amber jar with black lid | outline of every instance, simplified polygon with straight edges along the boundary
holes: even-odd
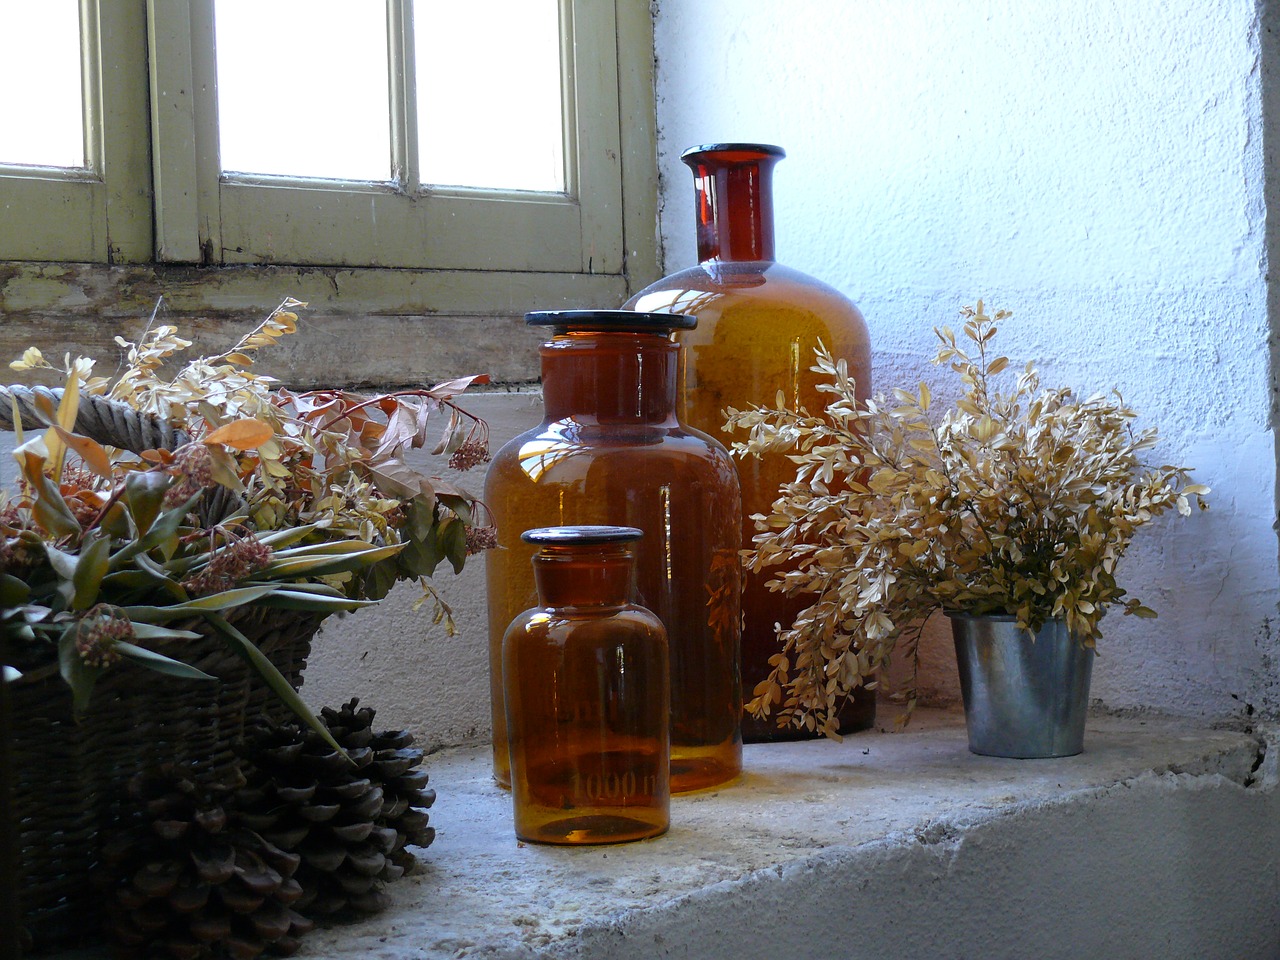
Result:
[[[694,317],[615,310],[572,310],[528,313],[527,323],[549,330],[540,350],[545,414],[542,424],[507,443],[492,459],[486,480],[485,499],[498,531],[499,546],[486,554],[489,613],[495,780],[510,785],[500,642],[511,618],[536,602],[529,546],[518,535],[529,528],[562,525],[616,525],[637,527],[645,533],[637,548],[637,603],[654,612],[667,629],[671,664],[671,790],[677,793],[720,785],[741,773],[741,687],[739,664],[741,502],[735,466],[722,443],[681,423],[676,416],[676,377],[679,349],[672,332],[694,327]]]
[[[718,143],[691,147],[681,155],[694,174],[698,264],[657,281],[631,298],[625,307],[646,313],[661,312],[698,316],[696,328],[680,330],[678,338],[684,347],[678,387],[679,417],[690,426],[721,438],[727,407],[775,406],[779,393],[788,407],[822,411],[830,397],[817,391],[819,376],[810,370],[819,340],[847,364],[861,400],[869,398],[871,389],[870,344],[867,326],[857,306],[834,288],[775,261],[772,179],[774,165],[786,155],[780,147],[755,143]],[[779,568],[746,575],[743,588],[742,676],[747,698],[771,670],[769,658],[780,651],[774,624],[790,625],[810,601],[769,590],[765,583],[782,572]],[[742,546],[750,547],[755,531],[752,514],[768,515],[783,483],[795,480],[795,466],[781,451],[738,461],[743,504]],[[839,709],[840,731],[847,733],[872,726],[875,715],[875,694],[861,689]],[[746,742],[805,738],[814,733],[748,717],[742,721]]]
[[[637,528],[587,525],[539,528],[522,533],[522,540],[535,548],[532,564],[539,605],[517,615],[504,634],[503,675],[516,836],[523,840],[556,844],[617,843],[663,834],[669,826],[669,675],[667,639],[663,624],[653,613],[635,604],[635,546],[643,534]]]

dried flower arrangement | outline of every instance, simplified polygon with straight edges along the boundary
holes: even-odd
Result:
[[[925,621],[934,611],[1011,615],[1033,632],[1051,618],[1062,618],[1073,635],[1091,647],[1101,635],[1100,620],[1110,606],[1144,618],[1156,615],[1117,585],[1116,569],[1138,529],[1171,508],[1188,516],[1192,496],[1203,510],[1208,487],[1190,482],[1186,467],[1145,465],[1143,455],[1157,443],[1156,429],[1134,430],[1135,414],[1117,393],[1080,398],[1068,388],[1042,389],[1036,368],[1029,362],[1008,391],[999,390],[995,379],[1010,364],[1006,356],[989,356],[989,346],[1008,310],[987,314],[980,302],[962,310],[964,339],[948,328],[934,329],[941,343],[934,362],[958,373],[964,389],[954,408],[932,418],[929,386],[859,404],[845,364],[820,346],[813,370],[830,380],[819,388],[833,397],[822,416],[787,408],[780,393],[776,408],[728,409],[726,431],[746,430],[749,437],[732,445],[738,457],[783,449],[797,465],[796,480],[783,486],[769,516],[755,516],[758,532],[745,561],[751,570],[779,569],[769,588],[814,600],[780,636],[771,675],[756,687],[747,709],[758,718],[777,710],[778,720],[835,736],[834,717],[840,701],[861,684],[870,689],[900,643],[912,662],[903,723],[915,706],[919,640]]]
[[[59,403],[46,393],[39,417],[50,426],[40,435],[24,439],[16,401],[13,411],[20,476],[19,490],[0,504],[0,625],[21,668],[59,669],[83,707],[98,676],[123,657],[168,674],[202,678],[202,672],[148,648],[148,640],[192,637],[163,625],[202,616],[242,653],[301,716],[325,733],[281,676],[227,620],[223,613],[246,604],[325,612],[348,610],[381,599],[398,579],[418,579],[435,605],[435,620],[452,628],[451,616],[426,580],[445,559],[459,571],[467,556],[493,544],[493,530],[476,521],[477,501],[450,482],[427,476],[405,462],[405,450],[426,446],[437,413],[446,419],[435,448],[458,471],[487,460],[487,426],[453,399],[481,376],[373,397],[335,389],[296,394],[251,371],[253,353],[296,331],[298,302],[288,299],[226,353],[194,359],[165,376],[190,344],[172,326],[153,323],[137,344],[116,338],[125,353],[124,369],[113,380],[93,375],[93,360],[68,358],[60,370],[33,347],[10,366],[21,371],[48,371],[66,378]],[[102,396],[143,417],[153,415],[190,438],[175,450],[115,448],[73,432],[80,405]]]

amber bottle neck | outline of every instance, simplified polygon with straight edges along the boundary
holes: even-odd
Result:
[[[612,543],[595,545],[542,546],[534,556],[532,562],[540,606],[547,608],[582,607],[620,607],[632,602],[635,591],[635,557],[632,547]]]
[[[772,170],[779,157],[762,151],[757,153],[739,150],[713,151],[686,154],[684,161],[694,173],[698,255],[700,262],[716,259],[723,261],[771,261],[775,260],[772,191]]]
[[[675,423],[676,411],[677,365],[679,346],[664,333],[578,331],[558,334],[540,348],[544,406],[548,420],[572,419],[603,424],[646,424]]]

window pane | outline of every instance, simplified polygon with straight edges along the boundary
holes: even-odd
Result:
[[[391,175],[386,11],[383,2],[341,0],[215,0],[215,20],[221,167],[225,171],[353,180],[389,180]]]
[[[565,190],[563,146],[559,11],[557,0],[416,0],[414,17],[417,85],[419,160],[423,183],[560,192]]]
[[[78,4],[75,0],[46,0],[40,3],[0,3],[0,90],[4,91],[4,103],[0,111],[0,163],[76,168],[85,167]]]

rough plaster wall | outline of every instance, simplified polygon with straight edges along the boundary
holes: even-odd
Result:
[[[689,144],[727,140],[775,141],[789,151],[775,178],[779,259],[839,287],[862,307],[872,330],[876,387],[939,381],[932,330],[979,296],[1016,312],[998,340],[1015,362],[1036,359],[1049,383],[1121,391],[1164,438],[1158,457],[1190,465],[1214,490],[1212,511],[1184,522],[1166,521],[1142,535],[1122,570],[1129,591],[1160,611],[1158,621],[1108,617],[1093,692],[1112,708],[1150,707],[1218,718],[1253,706],[1273,714],[1280,708],[1276,678],[1277,544],[1274,530],[1275,454],[1270,426],[1259,21],[1253,0],[1096,1],[792,0],[784,9],[763,0],[660,0],[655,14],[663,240],[668,271],[695,261],[690,174],[677,158]],[[953,690],[949,632],[938,623],[927,652],[926,687]]]

